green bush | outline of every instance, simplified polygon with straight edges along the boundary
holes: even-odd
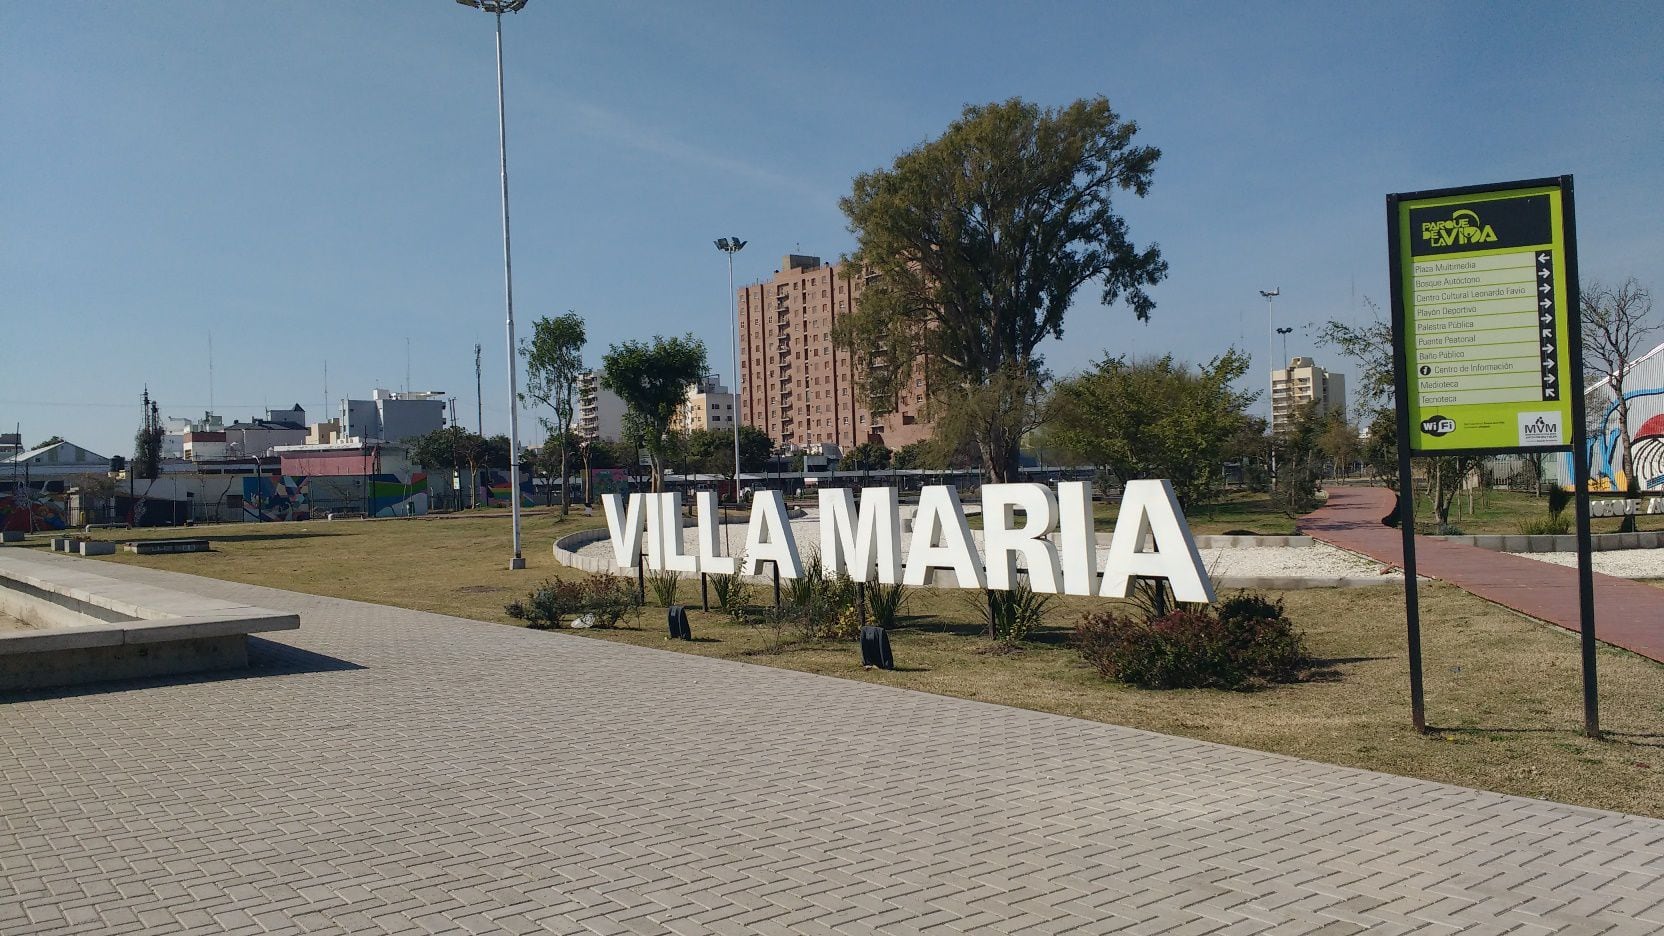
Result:
[[[742,609],[750,602],[753,593],[752,584],[740,575],[713,574],[707,577],[719,610],[736,618]]]
[[[1018,580],[1008,591],[964,592],[965,598],[978,613],[986,631],[1003,645],[1015,646],[1028,638],[1030,634],[1042,624],[1056,599],[1055,595],[1035,592],[1025,580]]]
[[[887,629],[894,627],[898,621],[909,597],[909,589],[903,584],[885,584],[873,582],[867,584],[865,588],[867,604],[874,624]]]
[[[1571,521],[1562,515],[1558,515],[1538,520],[1523,522],[1520,526],[1520,532],[1525,535],[1568,535],[1571,531]]]
[[[676,603],[682,573],[674,571],[656,571],[646,574],[646,586],[658,604],[667,608]]]
[[[640,607],[635,588],[622,577],[611,575],[598,575],[579,580],[547,580],[532,591],[526,599],[513,601],[505,606],[505,611],[511,618],[524,621],[531,629],[555,629],[582,615],[589,615],[592,627],[615,627],[627,617],[637,613]]]
[[[1221,602],[1217,609],[1181,608],[1151,619],[1120,615],[1110,611],[1089,614],[1078,624],[1073,642],[1083,657],[1106,677],[1143,688],[1212,688],[1242,690],[1298,679],[1311,662],[1302,637],[1287,618],[1281,602],[1245,592]]]

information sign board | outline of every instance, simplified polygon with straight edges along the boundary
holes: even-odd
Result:
[[[1389,196],[1389,231],[1392,260],[1393,328],[1399,392],[1407,404],[1409,450],[1429,454],[1568,450],[1573,442],[1572,408],[1581,398],[1575,383],[1577,343],[1576,287],[1570,278],[1576,260],[1568,256],[1569,207],[1560,179]]]

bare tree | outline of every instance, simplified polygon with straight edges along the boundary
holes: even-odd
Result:
[[[1591,281],[1582,288],[1580,307],[1585,372],[1605,379],[1605,387],[1615,401],[1626,488],[1632,495],[1640,490],[1632,455],[1629,410],[1624,383],[1632,362],[1643,352],[1649,339],[1661,330],[1661,324],[1651,318],[1652,304],[1650,292],[1633,278],[1628,278],[1614,288]],[[1635,527],[1634,515],[1625,515],[1621,531],[1632,532]],[[1595,427],[1597,432],[1604,433],[1604,427]]]

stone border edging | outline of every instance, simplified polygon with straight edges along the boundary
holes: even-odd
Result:
[[[1198,535],[1194,537],[1198,548],[1255,548],[1278,547],[1309,547],[1315,545],[1315,540],[1309,536],[1297,534],[1293,535]],[[1108,541],[1100,533],[1100,541]]]
[[[1553,535],[1481,534],[1477,535],[1451,535],[1434,537],[1444,541],[1500,552],[1515,553],[1576,552],[1576,534]],[[1591,534],[1592,551],[1664,548],[1664,532]]]

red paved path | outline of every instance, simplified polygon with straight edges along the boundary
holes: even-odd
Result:
[[[1577,569],[1423,536],[1416,537],[1417,575],[1444,580],[1473,594],[1575,632],[1580,631]],[[1331,487],[1327,505],[1301,519],[1300,530],[1319,540],[1397,566],[1403,565],[1401,531],[1382,525],[1380,520],[1394,509],[1395,495],[1383,488]],[[1600,640],[1664,663],[1664,589],[1595,573],[1595,636]]]

